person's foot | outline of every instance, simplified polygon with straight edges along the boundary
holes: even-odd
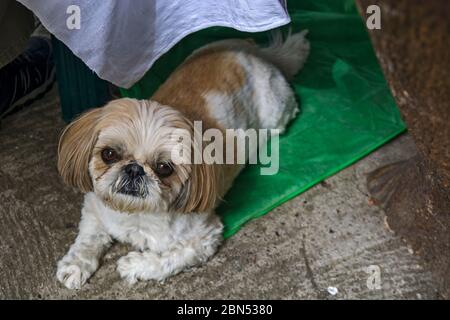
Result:
[[[43,96],[46,92],[50,90],[52,85],[55,80],[55,71],[50,38],[33,36],[29,40],[26,51],[19,56],[9,64],[0,69],[0,119],[1,119],[24,106]]]

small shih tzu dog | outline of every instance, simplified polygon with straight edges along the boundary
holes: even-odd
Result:
[[[189,161],[174,162],[171,156],[178,140],[174,138],[174,131],[183,130],[194,136],[194,121],[201,121],[203,130],[214,129],[224,133],[226,129],[266,128],[283,130],[298,110],[294,94],[287,81],[301,69],[309,53],[309,44],[304,33],[290,34],[284,41],[279,34],[268,48],[259,48],[250,40],[224,40],[204,46],[187,58],[149,100],[123,99],[114,100],[103,107],[88,111],[66,127],[61,136],[58,151],[58,169],[65,183],[80,189],[85,195],[78,236],[68,252],[58,263],[56,278],[69,289],[79,289],[97,269],[102,256],[114,240],[131,244],[136,249],[118,260],[117,269],[121,277],[132,283],[141,280],[162,280],[183,270],[206,262],[216,251],[222,240],[222,223],[213,211],[245,164],[193,163]]]

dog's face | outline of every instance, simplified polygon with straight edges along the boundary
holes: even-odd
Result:
[[[67,184],[80,188],[83,192],[94,191],[103,202],[115,210],[131,213],[136,212],[153,212],[180,211],[188,212],[212,210],[216,199],[214,169],[211,165],[201,164],[192,165],[188,158],[180,164],[175,164],[172,158],[172,153],[178,141],[174,132],[180,129],[193,134],[192,124],[175,109],[151,101],[128,99],[120,99],[111,102],[103,108],[91,110],[70,124],[62,134],[59,147],[58,169]]]

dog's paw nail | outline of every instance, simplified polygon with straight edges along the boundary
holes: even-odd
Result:
[[[69,289],[81,289],[81,287],[87,280],[88,276],[82,272],[81,268],[77,265],[64,264],[59,267],[57,273],[57,278],[63,285]]]

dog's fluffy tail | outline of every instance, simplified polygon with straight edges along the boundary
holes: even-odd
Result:
[[[310,48],[309,42],[305,37],[308,32],[308,30],[293,34],[290,31],[284,40],[280,30],[276,30],[271,33],[272,37],[269,47],[261,48],[260,51],[262,57],[272,63],[281,70],[287,79],[292,79],[303,66],[309,54]]]

